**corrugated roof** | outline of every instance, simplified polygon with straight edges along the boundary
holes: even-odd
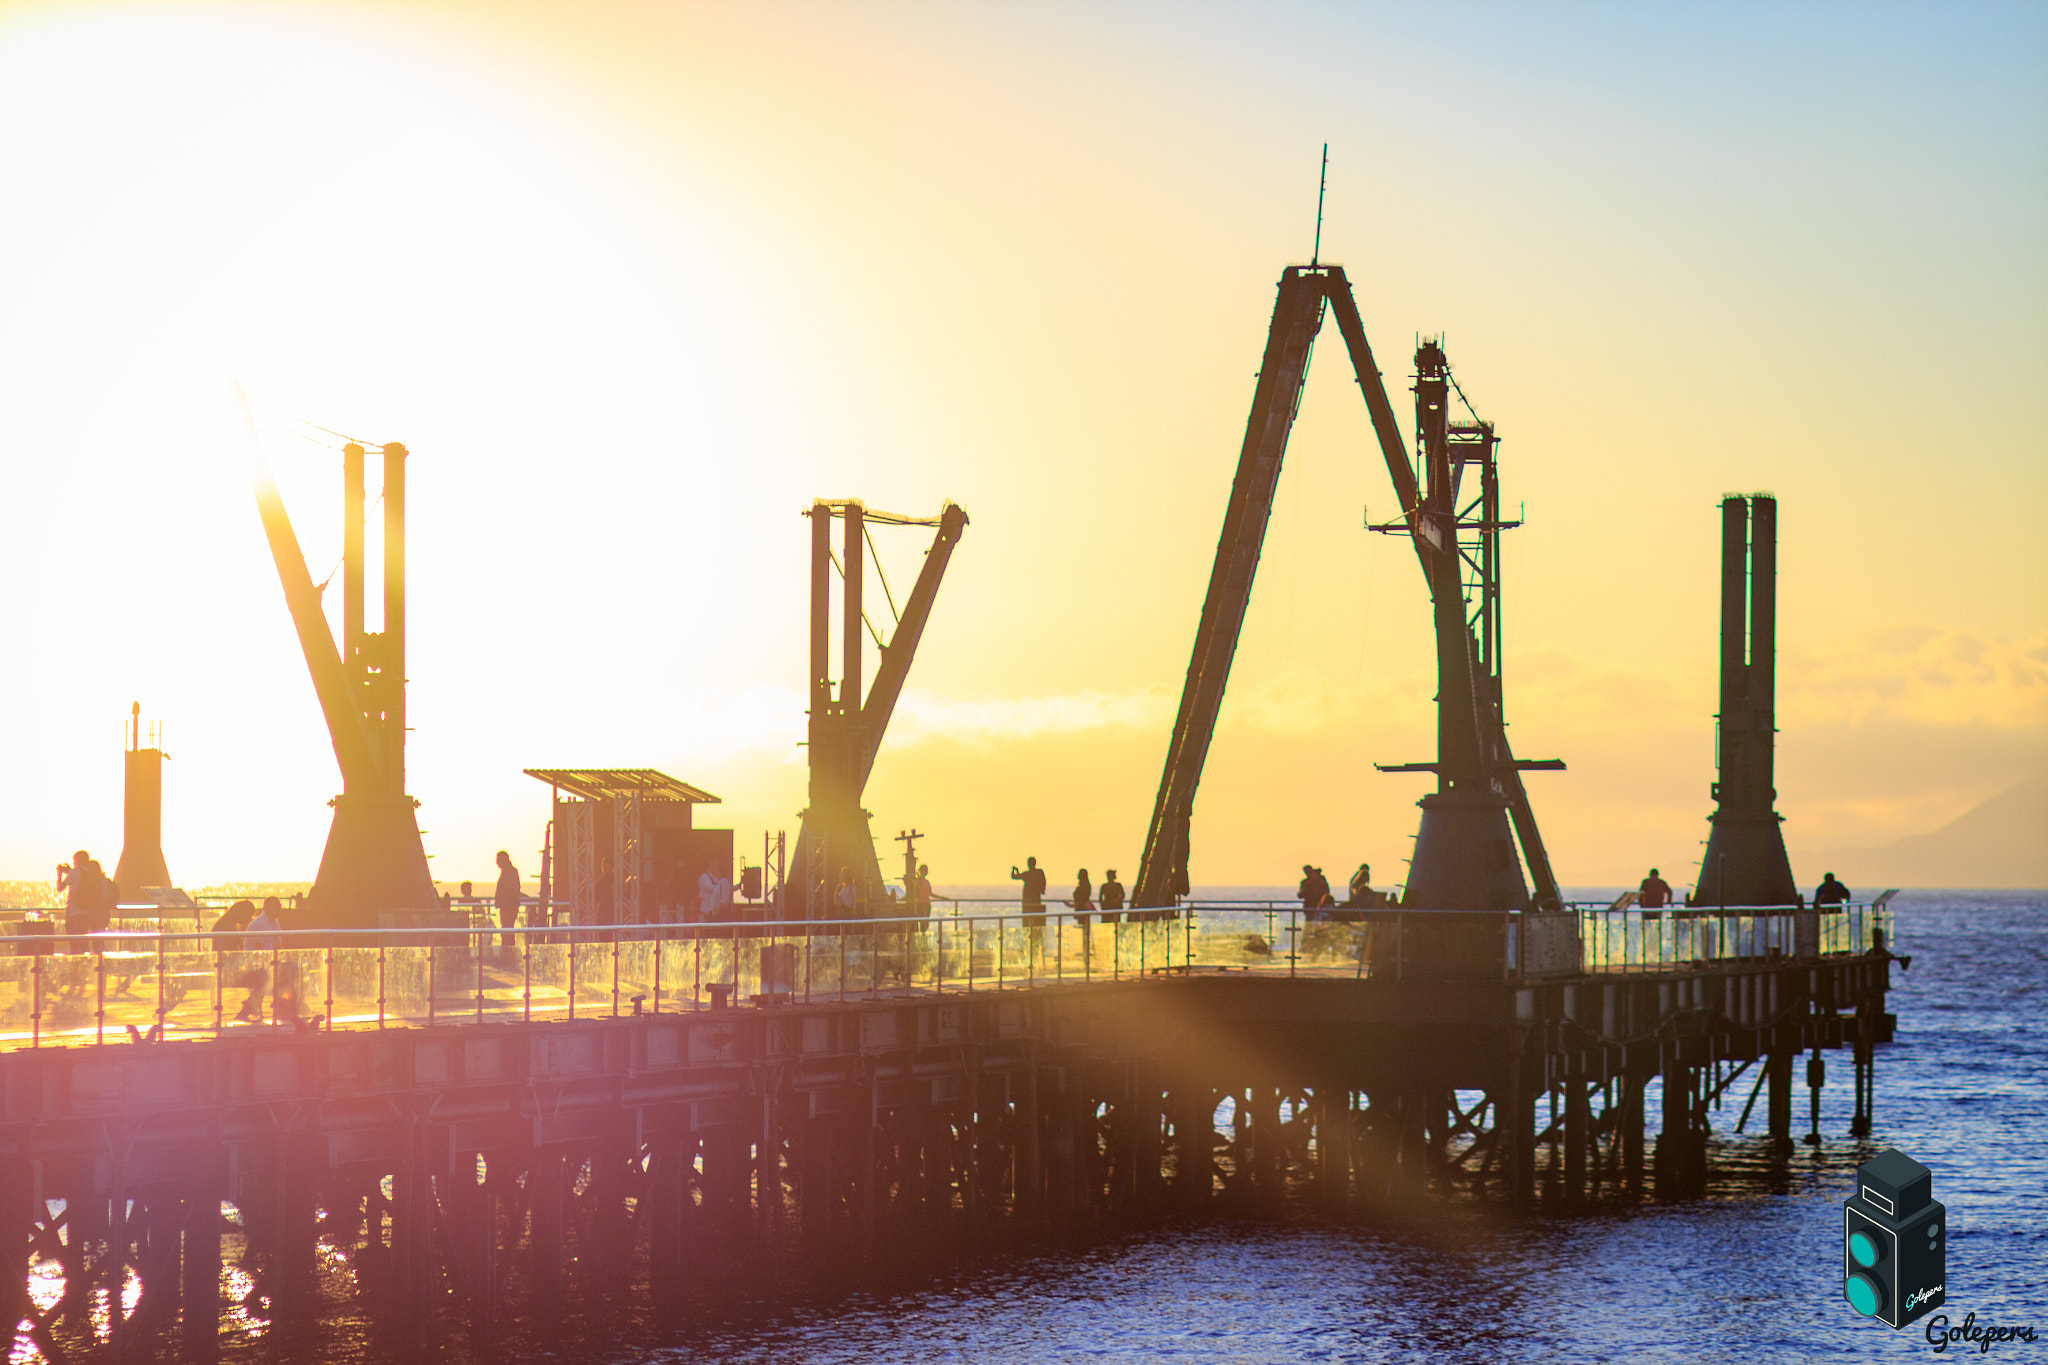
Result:
[[[653,769],[625,768],[593,769],[524,769],[526,774],[568,793],[590,799],[599,800],[638,793],[645,799],[680,801],[695,803],[721,803],[721,798]]]

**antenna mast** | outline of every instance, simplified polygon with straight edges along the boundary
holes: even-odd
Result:
[[[1315,234],[1311,266],[1312,270],[1319,264],[1320,232],[1323,216],[1324,200],[1327,178],[1328,145],[1326,141],[1323,145],[1321,171],[1319,177],[1318,204],[1316,218]]]

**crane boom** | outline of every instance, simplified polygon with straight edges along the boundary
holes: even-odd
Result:
[[[881,651],[881,659],[861,710],[863,743],[855,759],[855,795],[863,791],[912,663],[950,558],[969,520],[965,511],[948,501],[943,508],[935,538],[890,639]]]
[[[340,656],[321,606],[319,592],[311,579],[289,517],[267,466],[259,462],[255,478],[255,494],[266,537],[326,723],[346,790],[375,784],[381,769],[378,754],[349,689]]]
[[[1340,267],[1330,267],[1328,273],[1327,294],[1367,406],[1399,503],[1413,531],[1421,499],[1419,486],[1380,373],[1374,360],[1350,286]],[[1419,533],[1413,539],[1426,576],[1430,568],[1431,542]]]
[[[1274,493],[1325,300],[1323,276],[1294,266],[1281,277],[1264,357],[1163,775],[1132,895],[1134,908],[1168,906],[1187,891],[1188,842],[1193,800],[1214,731],[1271,511]]]

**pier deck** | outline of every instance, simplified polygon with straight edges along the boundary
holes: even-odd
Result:
[[[1205,908],[1085,931],[1050,907],[1038,955],[1014,913],[930,926],[704,926],[571,941],[533,930],[506,957],[493,932],[433,943],[417,932],[268,949],[266,1009],[287,966],[305,1016],[336,1002],[320,1026],[230,1022],[245,987],[165,989],[193,945],[158,944],[162,969],[80,1021],[41,1005],[0,1054],[0,1208],[17,1318],[49,1359],[158,1353],[211,1361],[233,1331],[313,1334],[326,1313],[359,1311],[400,1355],[458,1343],[480,1360],[599,1318],[674,1323],[746,1286],[832,1282],[860,1268],[1231,1211],[1350,1217],[1421,1197],[1475,1198],[1509,1207],[1700,1190],[1709,1105],[1751,1076],[1750,1103],[1767,1094],[1758,1141],[1790,1148],[1797,1055],[1850,1047],[1858,1080],[1854,1127],[1867,1132],[1871,1050],[1889,1037],[1889,914],[1882,904],[1835,914],[1456,916],[1377,911],[1352,923],[1304,923],[1297,913]],[[47,983],[68,970],[93,986],[114,973],[93,953],[10,959]],[[244,954],[210,954],[215,983],[245,980]],[[1645,1094],[1661,1091],[1660,1131],[1646,1154]],[[166,1041],[129,1043],[137,1003]],[[361,996],[369,957],[377,954],[384,988]]]

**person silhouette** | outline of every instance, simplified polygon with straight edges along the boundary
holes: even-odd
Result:
[[[254,901],[242,899],[234,902],[213,926],[211,932],[218,936],[212,945],[217,954],[242,953],[246,944],[245,933],[258,913]],[[237,1022],[261,1023],[261,993],[268,984],[267,968],[245,965],[238,968],[230,979],[223,971],[224,984],[244,989],[247,993],[235,1017]]]
[[[1297,894],[1306,912],[1322,908],[1330,895],[1330,889],[1326,878],[1319,868],[1304,863],[1302,870],[1304,875],[1299,885]]]
[[[1038,867],[1035,857],[1027,857],[1025,868],[1021,871],[1013,865],[1011,872],[1012,879],[1023,883],[1020,896],[1029,957],[1034,967],[1043,950],[1042,933],[1045,922],[1043,910],[1043,897],[1047,882],[1046,874]]]
[[[500,870],[495,891],[495,904],[501,931],[515,926],[519,912],[521,899],[520,876],[507,851],[499,850],[496,856],[497,865]],[[509,950],[514,946],[512,935],[501,933],[500,942],[501,948]]]
[[[1098,900],[1104,923],[1117,923],[1121,918],[1120,912],[1124,909],[1125,888],[1117,879],[1117,872],[1113,869],[1108,869],[1098,889]]]
[[[1816,908],[1846,904],[1851,898],[1851,892],[1845,885],[1836,879],[1832,871],[1824,873],[1823,880],[1814,893],[1813,903]]]
[[[1643,909],[1660,909],[1670,905],[1672,897],[1672,889],[1661,877],[1657,868],[1649,868],[1649,874],[1640,884],[1638,903]]]
[[[114,898],[113,889],[96,860],[84,848],[76,851],[71,865],[58,865],[57,885],[66,895],[64,930],[66,934],[88,934],[105,930],[111,922]]]
[[[929,867],[925,864],[918,864],[917,874],[908,890],[911,904],[911,913],[922,920],[928,920],[931,913],[934,895],[929,878]]]

